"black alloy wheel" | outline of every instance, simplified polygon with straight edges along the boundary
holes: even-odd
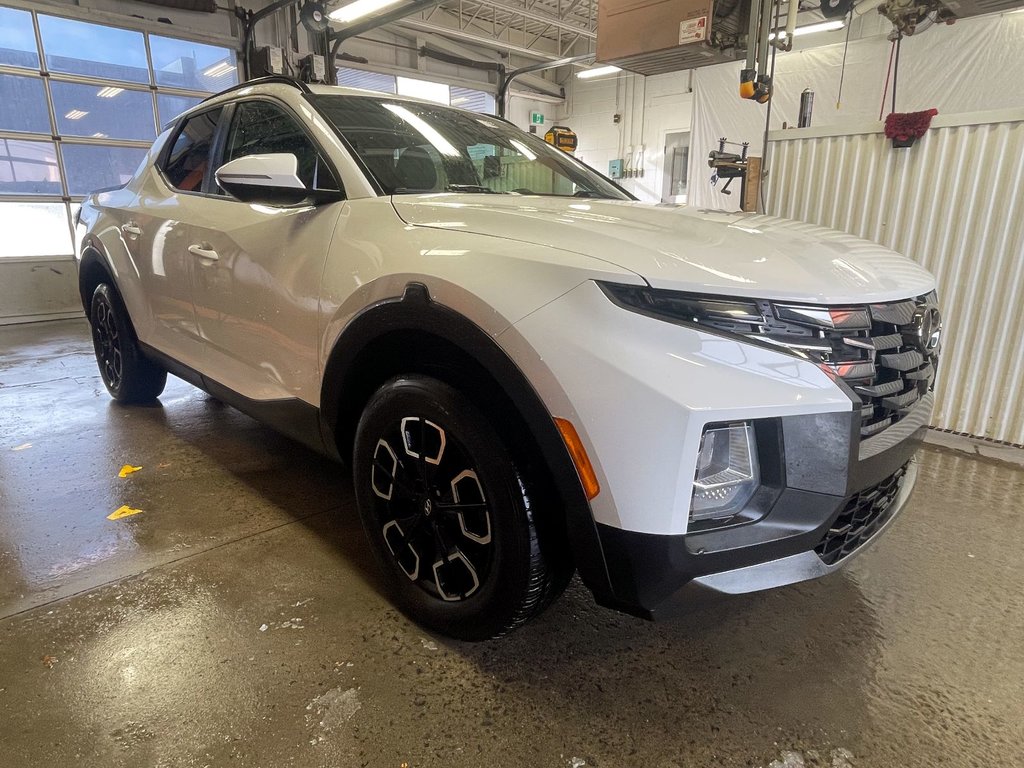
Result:
[[[473,595],[489,574],[493,559],[494,539],[492,533],[490,505],[486,498],[471,457],[465,447],[446,430],[424,415],[408,415],[392,423],[375,445],[369,484],[376,498],[375,510],[385,544],[406,576],[432,597],[451,602],[463,600]]]
[[[94,344],[97,360],[103,380],[107,387],[114,390],[120,389],[123,377],[123,361],[122,342],[117,325],[114,319],[114,310],[106,293],[97,295],[94,299],[92,324]]]
[[[542,552],[533,516],[533,502],[507,448],[490,422],[472,402],[448,385],[426,376],[408,376],[389,381],[370,399],[358,426],[353,464],[356,495],[363,524],[397,604],[414,619],[438,631],[461,639],[480,640],[504,634],[540,612],[566,585],[567,558],[549,566],[549,552]]]
[[[94,349],[101,377],[110,395],[120,403],[144,403],[151,402],[160,395],[166,384],[167,371],[143,355],[140,349],[126,309],[117,291],[108,283],[102,283],[95,289],[90,306],[90,319]]]

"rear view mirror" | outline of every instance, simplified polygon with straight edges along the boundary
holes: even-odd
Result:
[[[483,157],[483,179],[501,178],[501,161],[499,157],[495,155],[489,155]]]
[[[319,202],[341,199],[341,192],[309,189],[298,176],[298,158],[292,153],[274,153],[244,156],[231,161],[217,169],[215,177],[222,188],[242,202],[284,205],[296,204],[304,201]]]

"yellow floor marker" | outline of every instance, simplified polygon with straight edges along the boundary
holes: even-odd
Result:
[[[126,505],[123,505],[106,517],[109,520],[116,520],[135,515],[143,512],[143,510],[132,508]]]
[[[126,478],[128,475],[141,470],[144,467],[138,466],[134,466],[126,464],[121,469],[118,475],[120,479],[121,478]]]

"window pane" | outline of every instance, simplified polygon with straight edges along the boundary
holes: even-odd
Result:
[[[140,148],[87,145],[79,145],[64,143],[62,149],[69,194],[74,195],[86,195],[93,191],[106,188],[121,186],[131,179],[147,151]]]
[[[450,99],[449,86],[444,84],[403,77],[397,77],[397,94],[436,102],[448,105]]]
[[[183,112],[200,102],[201,98],[174,95],[158,94],[157,98],[157,102],[160,121],[160,125],[165,126]]]
[[[0,64],[39,69],[39,60],[33,27],[31,13],[24,11],[0,7]]]
[[[0,193],[15,194],[38,194],[61,195],[62,191],[55,147],[53,142],[0,139]]]
[[[0,74],[0,105],[4,105],[0,112],[0,130],[33,132],[49,134],[51,130],[46,101],[45,89],[42,78]]]
[[[156,84],[206,91],[218,92],[239,82],[235,52],[230,49],[177,39],[150,35],[150,45]]]
[[[168,180],[174,187],[186,191],[200,191],[209,162],[210,151],[222,109],[217,108],[189,118],[176,138],[164,166],[164,172]]]
[[[343,86],[396,94],[396,78],[392,75],[384,74],[351,68],[342,67],[337,70],[338,84]]]
[[[484,91],[464,88],[456,86],[450,86],[451,104],[456,107],[482,113],[495,114],[495,97]]]
[[[149,76],[143,34],[139,32],[50,16],[39,15],[39,22],[47,66],[51,70],[105,78],[149,83]]]
[[[150,140],[155,137],[151,92],[133,90],[112,86],[87,85],[51,80],[51,91],[59,134],[69,136]]]
[[[298,176],[308,188],[339,189],[329,170],[320,160],[318,150],[298,124],[281,109],[267,102],[252,101],[241,104],[236,111],[225,158],[225,162],[241,157],[257,154],[290,153],[298,157]]]
[[[70,255],[74,252],[64,203],[40,203],[0,202],[0,228],[5,234],[0,240],[0,258],[27,256],[55,256]]]

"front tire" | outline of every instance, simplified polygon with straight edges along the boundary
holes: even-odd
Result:
[[[111,397],[118,402],[127,404],[152,402],[161,394],[166,384],[167,371],[144,356],[139,346],[126,309],[118,293],[110,284],[101,283],[94,291],[90,307],[90,320],[95,353],[101,377]]]
[[[362,522],[396,604],[414,620],[441,633],[464,640],[483,640],[507,633],[542,611],[565,585],[564,563],[548,564],[544,554],[565,554],[542,552],[534,519],[533,501],[505,443],[482,412],[451,386],[429,377],[416,375],[395,378],[378,389],[366,406],[357,429],[353,461],[355,492]]]

